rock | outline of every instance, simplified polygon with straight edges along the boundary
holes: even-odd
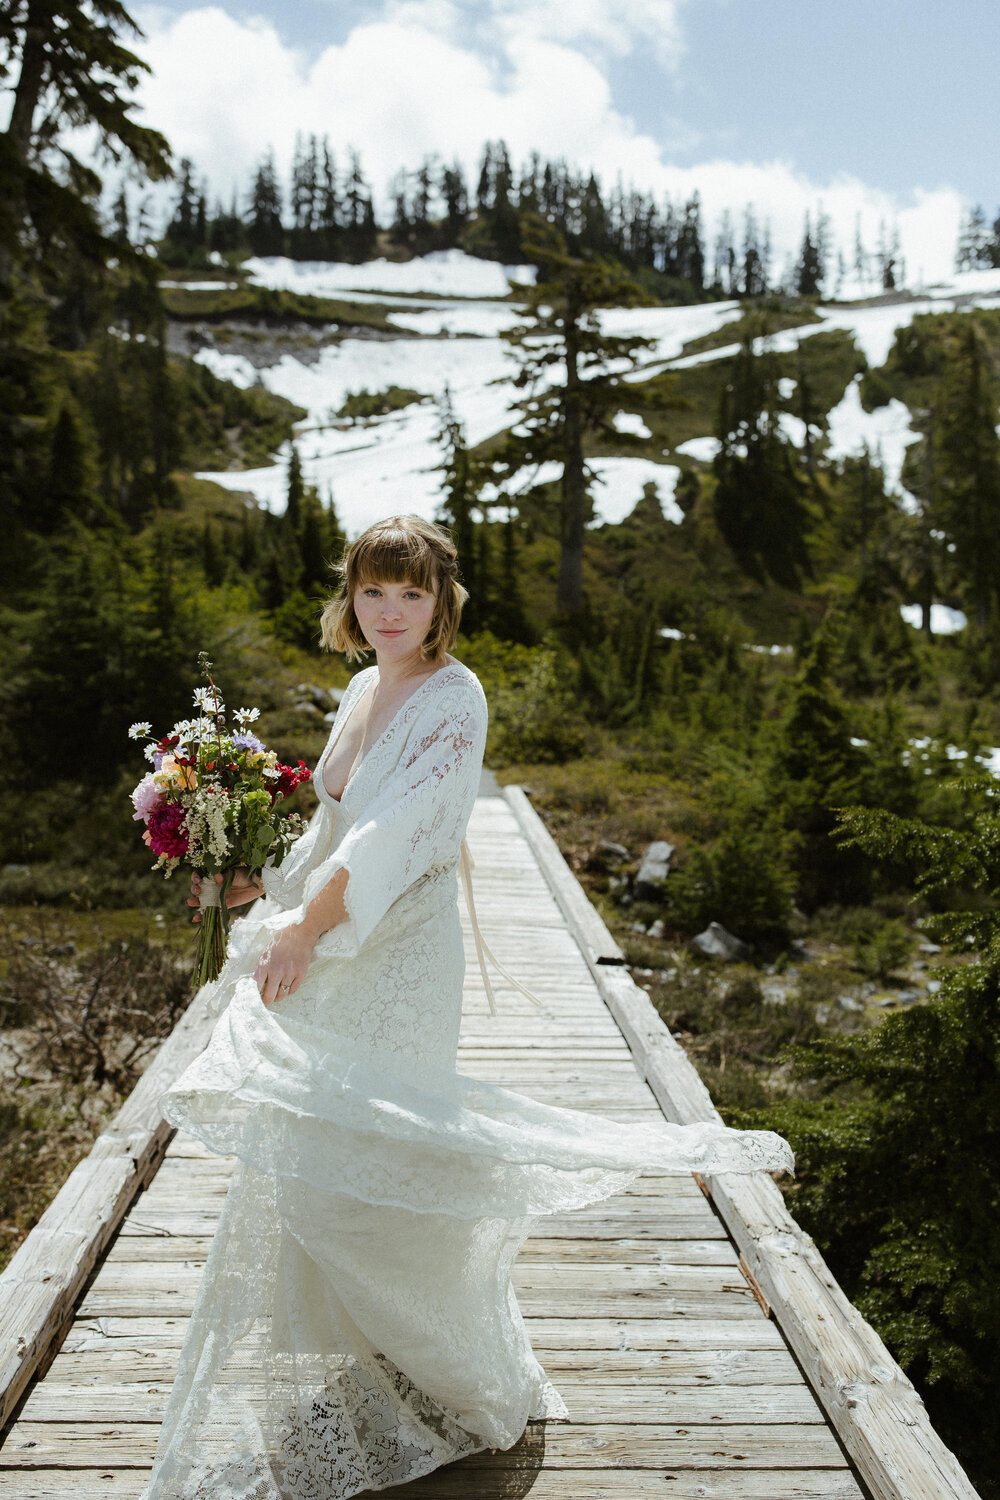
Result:
[[[587,857],[586,866],[589,870],[599,872],[606,871],[610,866],[620,864],[629,859],[629,851],[622,845],[611,841],[601,840]]]
[[[646,935],[646,926],[640,922],[634,922],[631,926],[630,931],[637,934]]]
[[[939,954],[942,950],[941,946],[932,942],[924,941],[919,946],[919,951],[924,954],[933,955]]]
[[[926,987],[928,995],[935,995],[941,990],[942,982],[937,980],[932,980],[927,983]]]
[[[703,957],[716,958],[726,962],[747,960],[753,951],[751,946],[729,932],[719,923],[712,921],[706,929],[691,940],[691,947]]]
[[[844,1010],[851,1013],[862,1013],[865,1008],[863,1004],[854,997],[849,995],[842,995],[838,997],[838,1004]]]
[[[75,955],[76,951],[76,944],[70,941],[53,945],[46,949],[46,956],[54,958],[61,957],[67,957]]]
[[[665,930],[664,922],[660,919],[656,919],[648,929],[648,936],[659,941],[663,938]]]
[[[655,841],[648,846],[643,858],[635,881],[635,896],[641,900],[657,900],[661,895],[660,884],[667,879],[671,859],[676,847],[665,841]]]

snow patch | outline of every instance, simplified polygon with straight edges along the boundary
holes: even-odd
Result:
[[[690,457],[695,460],[706,464],[712,462],[720,450],[721,445],[718,439],[713,436],[704,436],[690,439],[679,445],[674,451],[678,454]]]
[[[867,447],[881,462],[888,492],[898,496],[904,509],[912,512],[917,506],[916,499],[901,485],[901,475],[907,447],[921,437],[911,426],[909,408],[896,399],[870,413],[864,410],[860,397],[860,377],[855,377],[846,389],[842,401],[828,413],[828,454],[833,459],[857,456]]]
[[[449,297],[504,298],[509,294],[511,282],[535,283],[535,268],[531,266],[502,266],[495,262],[477,259],[459,250],[445,250],[402,263],[382,259],[357,265],[335,262],[298,262],[285,257],[258,257],[247,260],[242,267],[256,285],[317,296],[337,296],[346,291],[405,293],[433,293]]]
[[[967,616],[961,611],[935,602],[931,607],[930,625],[932,634],[945,635],[957,633],[965,629],[968,623]],[[914,628],[919,629],[922,623],[922,612],[920,604],[901,605],[900,613],[905,622]]]
[[[613,419],[613,425],[615,430],[620,433],[635,436],[642,439],[650,439],[652,434],[638,414],[619,411]]]

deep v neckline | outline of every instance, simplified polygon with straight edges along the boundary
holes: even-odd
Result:
[[[382,732],[353,764],[339,796],[335,797],[329,790],[325,781],[326,762],[367,692],[370,682],[365,685],[343,722],[336,729],[322,755],[318,779],[329,802],[339,808],[349,787],[373,752],[387,736],[405,710],[440,673],[453,664],[449,659],[422,681],[403,701]]]

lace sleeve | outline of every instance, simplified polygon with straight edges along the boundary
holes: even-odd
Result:
[[[339,870],[347,869],[349,877],[345,898],[349,919],[321,937],[315,951],[321,956],[351,956],[357,952],[395,901],[433,867],[455,864],[477,794],[486,733],[485,701],[467,685],[459,683],[434,696],[406,727],[406,737],[393,770],[381,781],[369,804],[362,809],[332,855],[308,874],[300,901],[303,910]]]

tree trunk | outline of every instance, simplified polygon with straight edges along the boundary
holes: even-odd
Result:
[[[557,605],[560,611],[571,613],[579,611],[583,604],[583,550],[587,505],[587,493],[583,447],[583,428],[582,394],[578,368],[578,351],[575,336],[575,323],[566,315],[566,360],[567,378],[565,402],[564,445],[564,465],[561,486],[560,529],[560,555],[557,588]]]
[[[37,4],[30,4],[21,56],[21,64],[6,136],[12,159],[11,200],[7,207],[12,220],[20,220],[24,213],[24,198],[18,173],[27,165],[31,147],[34,117],[44,84],[46,68],[46,26]],[[8,285],[14,268],[15,253],[13,245],[0,245],[0,285]]]

